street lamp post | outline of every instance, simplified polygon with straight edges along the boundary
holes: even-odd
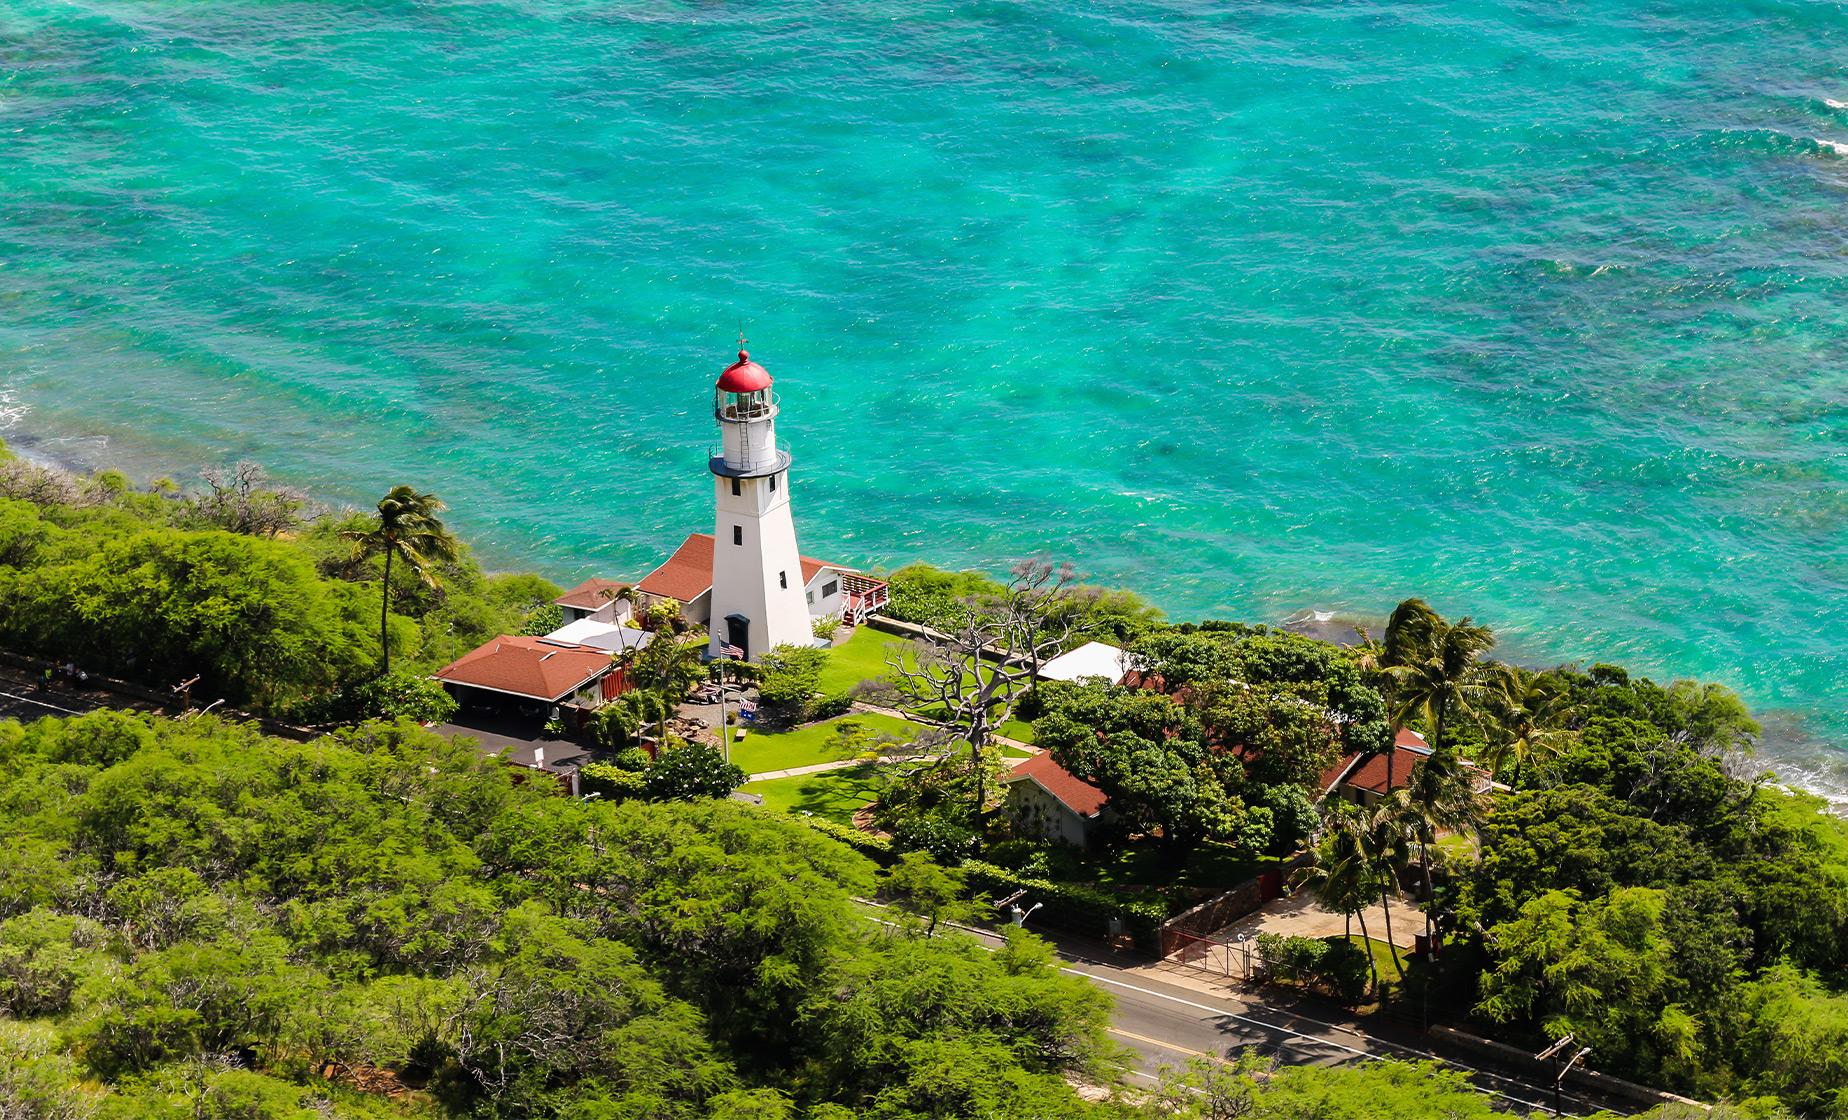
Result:
[[[1535,1055],[1536,1060],[1550,1060],[1553,1065],[1553,1111],[1556,1116],[1563,1115],[1562,1098],[1563,1079],[1577,1064],[1591,1053],[1590,1046],[1583,1047],[1572,1053],[1566,1054],[1576,1037],[1569,1033]]]

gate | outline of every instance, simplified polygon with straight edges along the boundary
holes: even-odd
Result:
[[[1223,936],[1190,934],[1176,930],[1167,932],[1172,948],[1165,958],[1168,962],[1215,976],[1243,981],[1252,979],[1261,962],[1257,956],[1255,939],[1249,935]]]

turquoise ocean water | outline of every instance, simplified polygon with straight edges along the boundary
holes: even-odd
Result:
[[[1735,685],[1768,717],[1779,767],[1818,786],[1843,780],[1848,715],[1848,8],[1794,0],[1313,2],[398,2],[11,2],[0,4],[0,401],[12,440],[39,454],[163,473],[245,456],[330,500],[361,503],[401,480],[438,490],[491,564],[576,576],[641,574],[688,530],[708,527],[709,387],[743,327],[782,391],[805,551],[850,562],[984,564],[1045,550],[1108,582],[1141,588],[1172,613],[1278,620],[1302,608],[1378,614],[1409,593],[1492,623],[1521,660],[1602,659]]]

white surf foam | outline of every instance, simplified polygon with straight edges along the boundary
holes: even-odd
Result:
[[[0,387],[0,432],[17,427],[29,410],[29,406],[19,400],[15,390]]]

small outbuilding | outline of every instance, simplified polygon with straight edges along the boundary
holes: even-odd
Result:
[[[1089,845],[1108,808],[1108,798],[1100,789],[1075,777],[1054,761],[1050,754],[1040,754],[1016,764],[1006,779],[1008,809],[1015,826],[1022,834],[1083,848]]]
[[[625,582],[599,577],[591,577],[553,601],[561,608],[565,623],[588,619],[609,623],[619,622],[629,617],[633,611],[631,603],[616,596],[630,586]]]
[[[634,652],[646,646],[655,636],[650,632],[619,623],[604,622],[592,617],[585,617],[568,623],[546,635],[545,640],[557,643],[585,646],[616,654]]]

